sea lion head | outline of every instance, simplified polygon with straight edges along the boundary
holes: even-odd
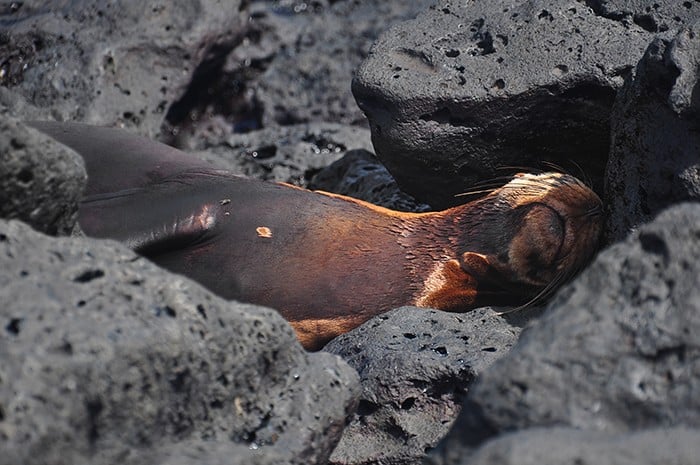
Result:
[[[570,175],[559,173],[528,174],[520,173],[504,186],[497,189],[482,199],[476,201],[468,217],[468,236],[463,242],[469,245],[459,252],[461,268],[474,277],[482,288],[490,288],[493,293],[503,292],[521,296],[529,299],[546,293],[571,277],[589,261],[598,248],[603,222],[603,211],[601,199],[582,182]]]

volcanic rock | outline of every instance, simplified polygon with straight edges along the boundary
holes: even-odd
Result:
[[[0,195],[2,199],[0,203],[0,217],[8,219],[20,219],[38,230],[51,235],[72,233],[76,225],[78,204],[86,182],[86,174],[82,159],[79,155],[48,137],[10,117],[0,114]]]
[[[700,21],[685,28],[674,38],[657,38],[649,46],[635,73],[622,90],[615,105],[612,118],[612,143],[606,177],[606,202],[608,206],[607,236],[609,241],[621,240],[632,230],[651,219],[660,211],[670,205],[685,200],[700,200],[700,96],[698,92],[700,61]],[[700,4],[696,2],[694,7],[700,11]]]
[[[324,463],[338,440],[347,418],[354,410],[359,392],[357,374],[338,358],[327,353],[309,354],[302,349],[289,325],[274,310],[222,300],[187,279],[163,271],[118,243],[81,238],[52,238],[35,232],[23,223],[0,221],[0,360],[0,464],[109,464],[184,463],[172,454],[172,445],[184,442],[209,450],[202,457],[228,455],[229,463],[252,464],[251,456],[271,454],[283,463]]]
[[[435,446],[446,433],[459,412],[462,399],[474,379],[494,361],[505,355],[517,339],[521,328],[512,325],[490,308],[483,308],[462,314],[457,314],[411,307],[402,307],[374,318],[358,328],[331,341],[323,350],[342,356],[361,375],[362,393],[358,409],[331,458],[331,464],[416,464],[421,462],[427,450]]]
[[[438,208],[456,204],[455,194],[478,181],[494,179],[523,167],[548,168],[547,162],[592,179],[594,189],[601,194],[610,137],[609,116],[618,90],[654,35],[633,21],[626,21],[643,2],[585,2],[550,0],[473,2],[466,0],[443,0],[414,20],[399,24],[380,37],[359,69],[352,85],[356,100],[369,119],[376,153],[406,192]],[[677,17],[670,1],[658,2],[664,18],[671,17],[677,29],[700,15],[700,5],[694,2]],[[614,19],[600,14],[624,3],[626,10]],[[599,14],[589,4],[599,5]]]
[[[440,455],[461,447],[463,455],[497,434],[536,427],[567,426],[610,434],[675,426],[700,427],[700,346],[695,336],[700,329],[700,203],[687,203],[669,208],[626,240],[607,249],[575,280],[559,292],[537,324],[526,330],[510,353],[484,372],[469,394],[455,427],[440,448]]]

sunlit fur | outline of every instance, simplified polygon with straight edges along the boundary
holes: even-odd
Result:
[[[572,176],[560,173],[518,174],[504,186],[496,189],[483,198],[449,210],[435,214],[458,226],[458,236],[454,242],[456,256],[465,272],[475,278],[481,288],[481,302],[489,303],[486,293],[495,298],[499,294],[517,297],[507,302],[523,304],[534,298],[544,297],[573,275],[588,262],[597,249],[602,225],[602,205],[600,200],[588,187]]]
[[[405,304],[453,311],[465,311],[483,305],[523,305],[548,295],[588,262],[597,249],[602,220],[601,199],[574,177],[558,173],[518,174],[502,187],[479,185],[484,197],[446,211],[419,214],[393,211],[351,198],[239,177],[173,148],[120,130],[69,123],[34,122],[30,125],[77,151],[83,157],[89,178],[79,212],[79,224],[88,236],[119,240],[162,267],[195,280],[223,298],[239,300],[275,308],[292,324],[305,347],[312,349],[382,313]]]

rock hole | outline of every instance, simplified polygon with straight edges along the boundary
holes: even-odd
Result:
[[[20,271],[20,277],[27,277],[29,274],[29,272],[25,270],[21,270],[23,271]]]
[[[666,262],[669,257],[669,251],[667,246],[664,240],[655,233],[647,232],[643,232],[639,234],[639,239],[642,249],[646,252],[661,256]]]
[[[361,399],[358,405],[357,410],[357,414],[361,416],[366,416],[370,415],[379,410],[380,406],[373,402],[369,401],[365,399]]]
[[[73,348],[72,344],[68,341],[63,341],[63,343],[60,347],[61,351],[65,353],[67,355],[72,355],[73,353]]]
[[[460,51],[456,49],[450,49],[445,52],[445,55],[450,58],[455,58],[459,56],[460,55]]]
[[[278,148],[274,145],[269,146],[265,146],[261,147],[253,151],[249,152],[251,156],[257,160],[262,160],[271,158],[275,156]]]
[[[206,321],[207,317],[206,311],[203,305],[199,304],[196,306],[198,312]]]
[[[404,333],[403,336],[408,339],[413,339],[417,336],[415,334],[411,333]]]
[[[481,350],[487,352],[495,352],[498,350],[494,347],[486,347],[481,349]]]
[[[210,404],[209,404],[212,409],[216,409],[218,410],[223,408],[223,403],[222,401],[217,399],[210,402]]]
[[[503,79],[498,79],[491,85],[492,90],[503,90],[505,87],[505,83]]]
[[[7,240],[7,236],[4,234],[0,233],[0,242],[3,242]]]
[[[229,385],[229,381],[226,375],[222,374],[217,378],[217,382],[218,382],[223,386],[227,386]]]
[[[401,409],[404,410],[410,410],[415,404],[416,400],[414,397],[410,397],[406,399],[401,403]]]
[[[34,177],[34,176],[33,172],[29,169],[27,168],[23,168],[17,175],[17,177],[18,181],[24,184],[27,184],[33,181]]]
[[[4,408],[3,407],[1,403],[0,406],[0,422],[4,421],[6,417]]]
[[[446,356],[448,353],[447,349],[443,346],[440,346],[432,350],[441,356]]]
[[[550,13],[546,10],[542,10],[538,15],[538,19],[548,19],[549,21],[553,21],[554,18],[553,17],[551,13]]]
[[[10,334],[17,335],[20,333],[21,329],[21,324],[23,320],[22,318],[12,318],[9,323],[5,326],[6,331],[10,333]]]
[[[688,9],[690,9],[692,7],[692,3],[688,1],[684,2],[683,1],[683,6]]]
[[[82,283],[86,283],[104,276],[104,271],[97,269],[95,270],[87,270],[82,273],[73,279],[74,282]]]
[[[176,374],[168,381],[175,392],[183,392],[185,388],[187,380],[189,376],[189,370],[186,369]]]
[[[88,415],[88,439],[90,444],[94,444],[99,437],[99,433],[98,424],[99,416],[103,409],[103,405],[100,399],[93,399],[86,402],[86,407]]]
[[[165,315],[172,318],[175,318],[177,314],[175,310],[171,307],[166,305],[167,306],[161,307],[156,307],[154,312],[155,316],[159,317],[164,314]]]

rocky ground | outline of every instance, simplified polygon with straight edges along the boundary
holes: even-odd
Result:
[[[700,450],[700,204],[700,97],[700,2],[673,0],[368,1],[328,0],[130,2],[123,0],[22,1],[0,3],[0,218],[0,464],[150,464],[249,463],[418,464],[698,463]],[[554,165],[587,179],[605,200],[607,211],[606,247],[579,277],[559,291],[547,306],[503,316],[490,307],[459,315],[408,307],[394,310],[331,342],[321,353],[304,353],[287,324],[272,310],[219,299],[192,282],[159,269],[117,243],[82,238],[74,220],[86,174],[78,155],[22,124],[27,119],[57,119],[118,126],[170,143],[247,175],[353,195],[394,208],[417,211],[454,204],[456,193],[520,167],[545,168]]]

